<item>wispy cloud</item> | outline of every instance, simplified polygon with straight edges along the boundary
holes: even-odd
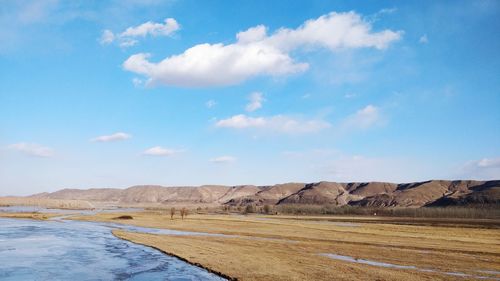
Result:
[[[342,123],[342,127],[345,129],[366,129],[378,124],[381,122],[381,116],[380,109],[373,105],[368,105],[363,108],[359,110],[355,113],[347,117]]]
[[[231,163],[236,161],[236,158],[232,156],[218,156],[220,157],[216,157],[209,160],[210,162],[220,164],[224,164]]]
[[[184,150],[179,150],[161,147],[162,146],[155,146],[148,149],[143,152],[143,155],[156,156],[171,156],[178,153],[182,152]]]
[[[51,157],[55,154],[54,153],[53,149],[34,143],[28,143],[22,142],[20,143],[12,144],[8,146],[9,149],[21,152],[28,155],[37,157],[41,157],[46,158]]]
[[[343,96],[348,99],[355,98],[357,95],[355,93],[350,92],[348,93],[347,93]]]
[[[261,130],[273,133],[298,134],[311,133],[317,132],[330,127],[330,123],[320,119],[314,120],[306,120],[299,118],[294,118],[290,116],[282,115],[278,115],[267,117],[251,117],[243,114],[239,114],[226,119],[223,119],[216,122],[215,126],[219,128],[226,128],[242,130],[243,129],[250,129]]]
[[[484,158],[475,162],[475,165],[480,168],[500,168],[500,158]]]
[[[500,157],[494,157],[490,158],[484,158],[477,160],[470,161],[461,166],[458,170],[458,177],[467,178],[489,180],[487,179],[492,179],[496,180],[500,179]]]
[[[419,43],[423,44],[427,44],[429,42],[428,39],[427,35],[426,34],[422,35],[419,39]]]
[[[261,75],[279,76],[302,72],[308,69],[309,64],[294,61],[291,55],[293,50],[304,48],[310,51],[320,48],[331,50],[365,48],[385,49],[393,42],[400,39],[403,33],[399,31],[385,30],[373,33],[371,23],[364,20],[362,16],[354,12],[340,13],[333,12],[314,19],[308,20],[296,29],[281,28],[271,35],[267,35],[267,27],[259,25],[238,33],[236,43],[225,45],[221,43],[211,44],[207,43],[196,45],[186,50],[181,54],[170,56],[157,63],[149,61],[150,53],[140,53],[130,56],[123,64],[123,69],[146,76],[150,84],[161,84],[188,87],[216,86],[237,84],[253,77]]]
[[[128,27],[125,31],[115,34],[110,30],[107,29],[103,31],[100,40],[101,44],[110,44],[114,42],[118,43],[120,47],[128,47],[133,46],[138,43],[137,38],[149,36],[171,36],[175,31],[179,30],[180,26],[176,20],[172,18],[168,18],[164,20],[164,23],[156,23],[149,21],[144,23],[137,26]]]
[[[262,93],[260,92],[255,92],[249,95],[249,103],[246,105],[245,110],[248,112],[252,112],[262,107],[262,104],[265,100]]]
[[[119,132],[109,135],[105,135],[96,137],[91,139],[90,141],[95,142],[110,142],[123,140],[130,139],[132,136],[129,134],[121,132]]]
[[[205,104],[206,107],[210,109],[217,105],[217,102],[213,100],[208,100]]]

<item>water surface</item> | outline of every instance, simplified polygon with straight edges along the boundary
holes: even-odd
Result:
[[[441,274],[467,278],[468,279],[479,279],[500,280],[500,278],[492,276],[486,276],[469,274],[461,272],[446,272],[433,269],[425,268],[421,268],[411,265],[401,265],[383,262],[365,259],[359,259],[349,256],[335,254],[329,253],[323,253],[319,255],[328,257],[337,260],[373,266],[389,268],[401,269],[414,270],[424,272],[433,272]],[[498,271],[488,270],[476,270],[476,272],[480,272],[484,273],[493,274],[498,273]]]
[[[90,222],[67,221],[44,221],[5,219],[0,218],[0,280],[148,280],[225,280],[213,274],[173,257],[165,255],[154,249],[119,239],[112,235],[110,226]]]

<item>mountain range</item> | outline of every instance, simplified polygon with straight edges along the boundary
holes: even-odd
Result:
[[[242,206],[250,204],[254,205],[307,204],[326,204],[340,206],[403,207],[441,206],[460,205],[500,205],[500,180],[485,181],[463,180],[450,181],[444,180],[431,180],[429,181],[397,184],[385,182],[363,182],[341,183],[324,181],[313,183],[289,183],[266,186],[245,185],[237,186],[206,185],[200,186],[169,187],[154,185],[144,185],[134,186],[124,189],[109,188],[77,189],[64,189],[51,193],[42,193],[29,196],[32,198],[84,200],[94,202],[109,202],[119,204],[145,204],[149,203],[164,204],[200,204]]]

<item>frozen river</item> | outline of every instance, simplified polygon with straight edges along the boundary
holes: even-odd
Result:
[[[204,270],[150,248],[119,239],[112,235],[110,226],[96,223],[72,221],[43,221],[8,219],[0,219],[0,280],[146,280],[225,280]]]

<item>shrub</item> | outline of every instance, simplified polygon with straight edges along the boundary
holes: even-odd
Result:
[[[250,213],[254,213],[255,211],[255,209],[253,205],[247,205],[245,208],[244,213],[246,214]]]
[[[424,207],[416,208],[394,207],[362,207],[354,206],[318,205],[284,204],[286,205],[278,205],[274,208],[280,213],[298,215],[355,215],[372,216],[376,214],[378,216],[405,217],[436,218],[467,218],[471,219],[480,218],[500,218],[500,208],[494,206],[490,207]]]
[[[172,207],[170,210],[171,221],[172,220],[173,220],[176,210],[175,207]]]
[[[115,220],[128,220],[133,219],[133,217],[129,215],[124,215],[116,217],[112,218]]]

